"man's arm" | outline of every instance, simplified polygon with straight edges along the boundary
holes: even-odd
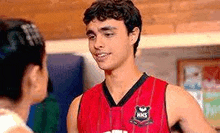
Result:
[[[77,119],[79,106],[82,95],[81,95],[77,97],[72,101],[72,102],[69,108],[67,116],[67,129],[68,133],[78,133],[77,124]]]
[[[187,91],[180,87],[172,85],[168,85],[167,87],[166,96],[166,101],[169,125],[170,127],[174,125],[177,122],[179,122],[182,130],[185,132],[196,133],[217,133],[209,124],[206,120],[204,116],[203,112],[200,107],[196,100],[190,95]]]

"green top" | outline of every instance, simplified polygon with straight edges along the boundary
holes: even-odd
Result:
[[[50,94],[49,95],[42,103],[41,103],[37,105],[35,110],[33,130],[36,133],[55,133],[58,129],[59,111],[59,107],[54,95]]]

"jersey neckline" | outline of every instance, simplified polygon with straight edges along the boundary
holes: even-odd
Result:
[[[130,89],[123,97],[119,102],[120,103],[116,104],[107,87],[105,81],[102,82],[103,89],[104,95],[106,98],[108,102],[110,107],[120,107],[124,105],[130,98],[134,93],[145,81],[149,76],[144,72],[142,76],[139,79]]]

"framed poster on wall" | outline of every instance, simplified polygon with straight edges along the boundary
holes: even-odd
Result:
[[[193,95],[196,100],[197,100],[203,111],[209,123],[219,129],[220,127],[220,58],[215,58],[211,59],[182,59],[178,60],[177,65],[177,75],[178,85],[186,89],[189,93]]]

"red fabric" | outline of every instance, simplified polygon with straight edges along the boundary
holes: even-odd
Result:
[[[165,94],[167,83],[161,80],[152,77],[148,77],[144,83],[136,90],[126,103],[122,106],[110,107],[108,100],[103,92],[102,84],[99,84],[85,92],[81,100],[80,109],[78,116],[78,127],[79,133],[101,133],[114,130],[123,130],[129,133],[165,133],[169,132],[169,129],[165,104]],[[138,116],[148,117],[142,121],[138,120],[136,116],[137,110],[138,106],[146,110],[146,107],[150,107],[148,114],[144,113]]]

